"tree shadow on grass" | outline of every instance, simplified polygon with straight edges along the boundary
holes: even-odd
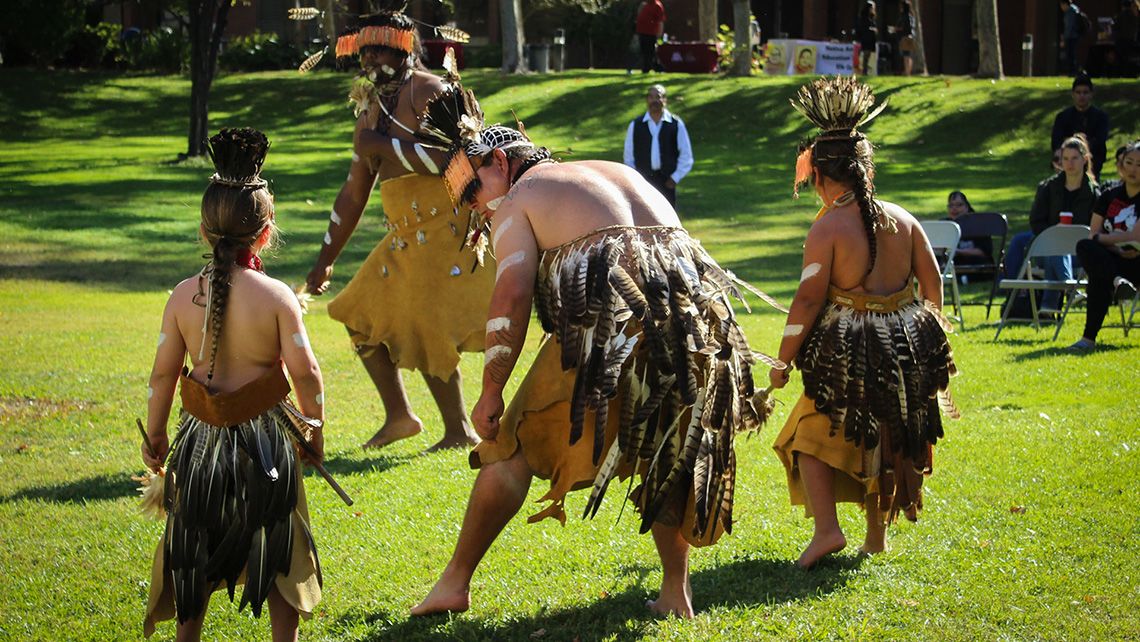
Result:
[[[0,498],[0,503],[11,503],[23,500],[42,501],[53,503],[85,504],[96,501],[113,500],[136,495],[137,483],[131,480],[129,472],[88,477],[54,485],[38,486],[24,489]]]
[[[644,580],[655,566],[636,565],[625,569],[627,574],[640,576],[636,584],[619,593],[607,595],[590,603],[540,612],[530,616],[498,622],[467,615],[441,615],[397,621],[389,612],[378,612],[364,616],[348,614],[342,619],[346,625],[362,620],[379,628],[361,639],[370,640],[548,640],[605,639],[623,641],[641,640],[652,633],[651,626],[658,618],[647,609],[646,601],[657,596],[657,587],[643,587]],[[860,555],[828,558],[812,571],[799,570],[792,560],[755,558],[741,559],[716,567],[695,572],[691,577],[695,608],[699,616],[703,611],[762,605],[775,605],[820,597],[843,587],[864,560]],[[475,596],[475,614],[479,611],[478,596]]]

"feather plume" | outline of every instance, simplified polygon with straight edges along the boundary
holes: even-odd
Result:
[[[436,34],[443,38],[456,42],[465,44],[470,42],[471,37],[467,32],[452,26],[444,25],[434,27]]]
[[[886,99],[875,108],[874,103],[875,98],[872,89],[859,81],[853,76],[831,78],[821,78],[801,87],[795,98],[790,100],[792,107],[803,115],[814,125],[822,131],[851,131],[866,124],[880,113],[887,106]]]
[[[320,62],[328,50],[327,46],[306,58],[298,67],[298,72],[302,74],[309,72]]]
[[[312,7],[290,7],[287,12],[289,19],[297,21],[305,21],[314,19],[319,17],[323,14],[319,9]]]

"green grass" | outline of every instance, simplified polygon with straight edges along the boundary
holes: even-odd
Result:
[[[473,477],[462,453],[419,454],[442,429],[423,382],[408,376],[410,392],[430,434],[373,454],[357,449],[383,418],[381,406],[344,335],[319,302],[306,319],[328,386],[328,466],[358,502],[348,510],[317,477],[307,487],[327,585],[320,611],[301,631],[309,639],[948,639],[1124,639],[1140,632],[1140,584],[1134,552],[1140,537],[1136,406],[1131,385],[1140,352],[1140,336],[1106,326],[1100,351],[1082,358],[1059,350],[1079,336],[1084,312],[1074,313],[1056,342],[1029,327],[1011,327],[997,344],[979,306],[967,307],[968,329],[952,339],[962,372],[954,388],[964,415],[939,446],[922,521],[892,529],[893,552],[864,562],[848,552],[808,574],[791,565],[810,535],[810,523],[787,504],[783,471],[769,446],[800,390],[794,381],[763,434],[740,442],[736,527],[719,545],[693,554],[694,622],[656,621],[642,607],[661,581],[652,544],[613,500],[591,522],[527,525],[521,517],[508,526],[473,580],[474,609],[456,617],[409,621],[405,611],[424,595],[449,557]],[[197,206],[208,170],[202,163],[173,163],[184,144],[188,83],[180,78],[0,71],[0,416],[0,547],[5,578],[0,594],[0,639],[138,639],[152,554],[162,525],[138,517],[130,475],[141,469],[133,420],[145,411],[144,392],[166,291],[200,265]],[[790,197],[794,142],[808,130],[786,105],[799,80],[666,76],[674,109],[690,126],[698,163],[680,189],[682,220],[724,265],[786,301],[795,289],[802,239],[817,205]],[[875,86],[893,105],[868,131],[878,145],[878,186],[882,195],[923,217],[941,217],[948,190],[963,188],[977,208],[1003,211],[1022,230],[1035,183],[1046,174],[1051,115],[1068,103],[1067,79],[883,78]],[[212,95],[212,128],[243,124],[265,129],[274,143],[265,170],[273,185],[287,242],[267,263],[270,274],[298,284],[311,264],[348,161],[351,117],[342,104],[348,81],[342,76],[279,73],[222,77]],[[643,110],[644,80],[606,72],[508,78],[473,71],[466,76],[492,120],[509,121],[512,106],[537,140],[579,158],[619,158],[625,122]],[[1096,97],[1118,128],[1110,146],[1135,135],[1140,99],[1135,82],[1103,81]],[[216,597],[205,632],[212,639],[266,638],[269,628]],[[383,232],[374,206],[339,264],[335,280],[341,287]],[[760,307],[743,322],[756,349],[776,350],[782,319]],[[479,356],[467,355],[462,364],[468,403],[478,397]],[[851,539],[861,536],[859,512],[844,506],[840,518]],[[970,285],[966,297],[982,301],[984,286]],[[579,511],[586,497],[574,495],[568,513]]]

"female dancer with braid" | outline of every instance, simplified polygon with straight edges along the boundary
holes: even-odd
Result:
[[[250,604],[256,617],[268,600],[274,640],[296,640],[299,613],[309,618],[321,595],[319,564],[309,525],[298,453],[303,439],[307,458],[318,463],[323,456],[321,375],[304,329],[297,299],[288,286],[263,274],[259,253],[275,239],[273,198],[259,173],[269,143],[263,134],[252,129],[227,130],[211,138],[210,151],[217,170],[202,198],[200,232],[212,249],[211,261],[199,274],[177,284],[166,306],[148,391],[147,440],[142,453],[145,464],[155,472],[166,464],[164,507],[167,513],[166,529],[155,554],[144,633],[149,637],[158,621],[178,617],[177,639],[198,639],[211,593],[225,586],[232,602],[237,585],[244,583],[240,608]],[[175,390],[180,381],[182,410],[174,443],[168,447],[167,424]],[[282,362],[293,380],[300,412],[288,402],[289,384],[282,370]]]
[[[806,238],[801,281],[792,304],[779,352],[779,360],[801,368],[805,389],[774,446],[787,471],[792,504],[805,505],[807,514],[815,518],[814,537],[797,562],[805,568],[847,545],[836,516],[836,501],[860,502],[866,510],[867,532],[862,552],[877,553],[886,548],[886,528],[901,511],[914,521],[921,506],[921,477],[931,472],[931,447],[942,434],[939,401],[950,416],[958,416],[947,393],[948,377],[955,372],[941,317],[941,280],[931,247],[919,223],[901,207],[874,199],[872,145],[858,129],[882,109],[871,111],[874,99],[870,89],[851,78],[821,79],[801,89],[794,106],[822,131],[802,148],[797,164],[796,184],[811,182],[824,204]],[[772,368],[769,379],[776,389],[789,382],[789,368]],[[923,299],[915,299],[912,279],[917,279]]]

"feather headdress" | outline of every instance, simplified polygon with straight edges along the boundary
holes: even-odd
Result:
[[[215,174],[211,177],[210,182],[228,186],[261,188],[267,185],[266,181],[259,176],[270,144],[266,136],[261,132],[252,128],[225,128],[208,140],[207,149],[215,167]]]
[[[355,21],[360,26],[347,30],[337,37],[334,50],[338,64],[343,65],[359,54],[361,48],[371,46],[382,47],[395,50],[409,56],[415,55],[417,47],[417,25],[428,28],[436,37],[462,43],[470,42],[470,34],[451,25],[432,25],[415,19],[404,14],[407,3],[399,0],[395,2],[386,2],[373,13],[351,16],[348,21]],[[314,7],[297,7],[288,9],[288,18],[297,21],[313,20],[324,17],[324,11]],[[307,58],[300,66],[298,72],[305,73],[316,67],[328,49],[327,45],[318,52]]]
[[[799,187],[811,179],[812,153],[816,142],[830,140],[856,140],[864,138],[858,130],[880,114],[888,104],[886,99],[876,107],[873,92],[869,86],[860,82],[854,77],[838,77],[831,78],[820,78],[800,88],[795,98],[790,99],[791,106],[820,130],[819,134],[801,144],[797,160],[794,186],[797,197]]]

